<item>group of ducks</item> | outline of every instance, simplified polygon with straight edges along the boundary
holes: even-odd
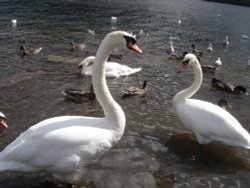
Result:
[[[229,93],[240,94],[244,94],[248,95],[248,94],[245,87],[243,86],[234,86],[230,83],[227,83],[223,81],[216,78],[212,78],[211,82],[211,86],[215,89],[216,89]],[[219,57],[215,60],[214,65],[201,65],[201,66],[203,73],[215,73],[216,69],[222,65],[222,62],[220,57]],[[179,55],[176,53],[173,44],[173,43],[170,39],[170,46],[168,51],[169,55],[168,57],[169,59],[182,60],[186,53],[187,52],[183,52],[183,54]],[[198,61],[200,62],[200,57],[202,57],[204,53],[203,52],[203,51],[196,48],[194,44],[191,44],[191,48],[192,48],[191,52],[196,55]],[[227,35],[222,42],[222,44],[225,48],[226,47],[229,45],[229,38]],[[209,45],[207,49],[207,52],[210,53],[214,51],[213,48],[212,43],[209,43]],[[248,64],[248,69],[250,66],[250,57],[249,55]]]
[[[98,49],[91,69],[92,75],[92,83],[96,98],[104,112],[104,117],[68,116],[60,116],[44,120],[32,126],[24,132],[4,149],[0,153],[0,171],[29,172],[46,172],[51,173],[56,180],[67,182],[71,186],[74,179],[74,175],[78,169],[86,164],[98,159],[122,138],[125,129],[126,121],[126,116],[119,104],[115,101],[110,92],[106,82],[106,73],[105,66],[109,65],[106,61],[114,48],[126,48],[141,54],[142,50],[137,46],[135,37],[127,32],[121,31],[115,31],[106,35]],[[200,100],[194,99],[190,99],[199,89],[202,83],[203,76],[201,66],[196,56],[191,53],[186,53],[183,59],[179,72],[184,72],[189,65],[193,69],[194,75],[194,81],[191,86],[175,95],[172,101],[175,113],[186,128],[194,132],[197,138],[198,144],[206,144],[213,141],[217,141],[229,146],[246,148],[250,149],[250,135],[230,113],[214,104]]]

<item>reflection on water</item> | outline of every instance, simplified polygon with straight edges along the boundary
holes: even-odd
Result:
[[[122,140],[98,162],[88,165],[88,170],[80,170],[76,176],[77,186],[96,187],[230,187],[249,187],[249,151],[212,144],[200,148],[191,136],[180,123],[173,112],[171,101],[174,95],[192,83],[192,71],[179,75],[175,73],[180,63],[175,60],[169,60],[166,52],[169,47],[169,39],[172,39],[176,52],[191,51],[191,43],[204,52],[201,63],[205,65],[212,65],[219,56],[223,62],[223,66],[214,74],[217,78],[236,85],[242,85],[250,91],[249,72],[246,68],[249,54],[249,39],[243,39],[242,34],[250,36],[250,26],[244,22],[250,16],[249,8],[205,2],[198,0],[188,0],[126,1],[110,0],[101,2],[96,0],[72,0],[50,1],[7,0],[1,3],[0,12],[0,51],[0,88],[1,110],[7,115],[10,127],[0,134],[0,147],[3,148],[13,140],[22,132],[32,125],[47,118],[63,115],[103,116],[103,112],[99,104],[95,101],[76,103],[65,101],[60,92],[68,87],[88,91],[91,80],[89,77],[76,78],[77,64],[84,58],[90,55],[94,55],[101,40],[105,34],[115,29],[127,30],[137,35],[139,45],[143,51],[143,55],[136,55],[126,51],[118,52],[125,55],[122,62],[131,67],[142,67],[142,71],[138,74],[117,79],[108,79],[108,84],[114,97],[124,110],[127,118],[127,124],[126,131]],[[210,82],[214,75],[210,74],[204,74],[204,81],[200,90],[194,97],[215,103],[221,98],[226,98],[233,107],[230,111],[242,124],[250,132],[249,122],[250,104],[249,96],[239,96],[218,91],[211,90]],[[21,179],[20,176],[1,177],[0,187],[60,187],[57,183],[45,182],[52,179],[47,175],[26,175],[23,179],[23,173]],[[146,97],[134,97],[122,100],[122,91],[132,86],[141,84],[145,80],[150,81]],[[19,54],[19,48],[22,44],[28,47],[42,46],[43,50],[37,55],[21,58]],[[86,44],[86,49],[82,51],[71,51],[69,44],[73,41]],[[222,47],[222,42],[227,34],[231,45],[226,48]],[[211,41],[213,45],[214,53],[207,53],[206,49]],[[17,19],[16,28],[11,26],[11,19]],[[111,22],[111,16],[117,17],[116,22]],[[90,34],[88,30],[95,31],[95,35]]]

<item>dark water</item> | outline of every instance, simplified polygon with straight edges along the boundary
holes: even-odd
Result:
[[[216,76],[221,79],[236,85],[243,85],[250,91],[249,70],[246,69],[250,48],[249,39],[242,39],[242,33],[250,37],[250,27],[247,21],[250,17],[250,8],[205,2],[198,0],[165,0],[148,1],[130,0],[126,1],[112,0],[107,1],[87,0],[61,0],[57,1],[47,0],[40,1],[16,0],[0,0],[0,88],[1,110],[5,113],[8,118],[10,128],[1,133],[0,145],[2,149],[13,140],[22,132],[34,124],[47,118],[63,115],[81,115],[102,116],[102,110],[96,101],[92,102],[76,103],[65,101],[61,94],[61,90],[68,88],[87,90],[91,81],[90,78],[77,78],[75,72],[80,59],[94,54],[100,42],[106,34],[115,28],[132,32],[136,34],[138,39],[138,45],[143,49],[143,55],[138,55],[124,50],[125,57],[123,62],[132,67],[142,67],[143,71],[131,77],[115,79],[108,79],[108,84],[113,95],[125,111],[127,119],[126,131],[122,140],[96,164],[89,166],[87,172],[80,172],[75,176],[78,180],[77,187],[81,187],[87,182],[91,182],[87,187],[157,187],[161,188],[170,187],[249,187],[249,162],[250,152],[244,149],[236,149],[212,144],[199,151],[193,139],[177,119],[173,111],[171,101],[174,94],[192,84],[192,71],[182,74],[175,74],[180,62],[169,60],[166,52],[169,46],[169,36],[180,38],[174,41],[176,52],[190,51],[192,42],[205,53],[201,60],[203,64],[213,64],[217,57],[221,57],[223,64]],[[249,118],[250,110],[250,103],[249,96],[239,96],[211,90],[210,83],[213,75],[205,74],[204,81],[200,90],[194,97],[215,103],[222,97],[226,98],[233,107],[230,111],[249,132],[250,130]],[[40,176],[26,175],[15,177],[11,176],[7,179],[2,176],[0,187],[34,187],[41,183],[41,187],[58,187],[57,184],[43,183],[48,176]],[[140,86],[145,79],[151,82],[146,98],[137,97],[121,100],[122,90],[132,86]],[[42,46],[43,50],[38,55],[22,58],[19,54],[19,45],[30,47]],[[83,42],[88,46],[84,52],[73,52],[68,49],[70,41]],[[231,43],[228,48],[223,48],[222,41],[227,34]],[[209,42],[213,43],[214,53],[210,54],[205,52]],[[10,19],[17,19],[17,27],[11,27]],[[117,23],[111,25],[111,16],[117,16]],[[95,37],[87,32],[88,29],[95,30]],[[149,35],[139,36],[140,29]],[[178,18],[182,21],[181,25],[177,24]]]

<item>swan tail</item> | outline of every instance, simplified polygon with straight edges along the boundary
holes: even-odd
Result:
[[[129,73],[128,71],[128,75],[130,75],[141,71],[143,69],[140,67],[138,68],[133,68]]]

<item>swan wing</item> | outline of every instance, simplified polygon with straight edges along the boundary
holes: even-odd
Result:
[[[112,73],[117,74],[120,76],[128,76],[137,72],[141,71],[141,68],[130,68],[129,66],[120,64],[115,62],[107,62],[106,65],[106,73],[110,73],[114,72]]]
[[[41,122],[33,126],[23,133],[0,153],[0,170],[18,170],[20,171],[31,170],[35,171],[41,169],[62,169],[62,171],[68,171],[73,165],[75,170],[75,165],[81,162],[89,162],[98,158],[112,146],[112,132],[108,129],[103,129],[96,123],[105,123],[104,119],[98,118],[88,118],[69,116],[63,116],[61,117],[52,118]],[[68,166],[65,166],[66,162]]]

